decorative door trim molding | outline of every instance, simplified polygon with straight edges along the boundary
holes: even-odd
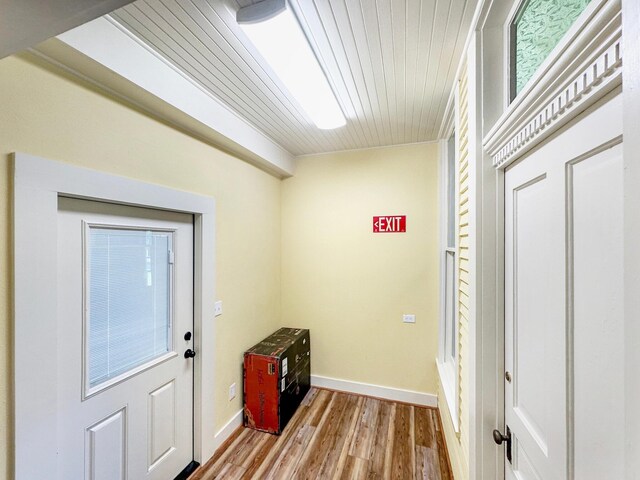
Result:
[[[539,73],[509,106],[483,140],[483,146],[496,168],[503,169],[529,151],[599,100],[622,84],[622,33],[621,4],[619,0],[598,0],[588,7],[581,18],[581,24],[573,26],[563,42],[554,51],[541,68]]]

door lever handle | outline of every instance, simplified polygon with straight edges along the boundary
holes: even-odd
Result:
[[[195,351],[191,349],[187,349],[184,354],[184,357],[187,358],[192,358],[196,356],[196,352]]]

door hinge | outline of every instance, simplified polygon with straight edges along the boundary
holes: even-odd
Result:
[[[170,250],[168,252],[168,263],[172,265],[173,264],[175,259],[174,252]]]

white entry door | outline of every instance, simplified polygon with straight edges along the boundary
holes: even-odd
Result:
[[[95,480],[166,480],[174,478],[193,460],[193,357],[185,354],[193,345],[193,222],[191,215],[72,199],[60,198],[58,204],[58,433],[59,478]]]
[[[623,327],[622,304],[623,268],[623,181],[621,99],[620,94],[507,170],[505,177],[505,428],[510,432],[505,475],[508,480],[594,480],[623,478]]]

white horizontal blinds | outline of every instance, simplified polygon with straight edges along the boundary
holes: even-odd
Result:
[[[88,308],[87,323],[88,341],[89,387],[91,388],[120,375],[168,352],[171,348],[170,340],[171,308],[170,254],[172,246],[172,232],[165,232],[97,227],[90,227],[88,259]]]

